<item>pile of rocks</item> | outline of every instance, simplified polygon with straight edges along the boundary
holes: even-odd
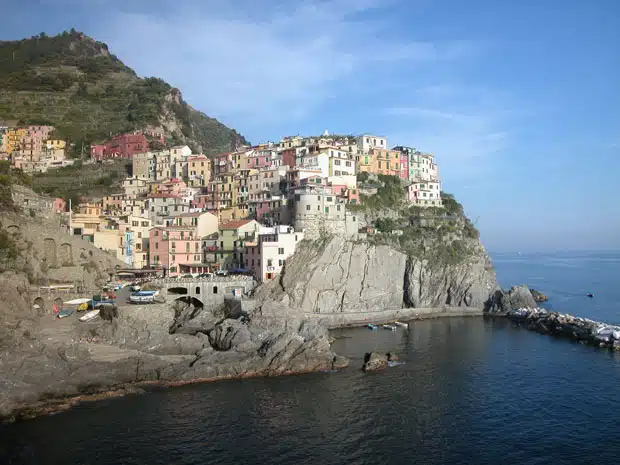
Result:
[[[620,351],[620,327],[570,315],[546,310],[541,308],[531,308],[523,307],[506,312],[507,317],[530,330],[545,334],[555,335],[578,341],[582,343]]]

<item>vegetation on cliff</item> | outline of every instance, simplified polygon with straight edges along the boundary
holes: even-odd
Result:
[[[360,205],[348,205],[350,209],[364,216],[367,224],[374,227],[378,233],[369,236],[369,242],[389,245],[412,257],[428,260],[439,265],[461,263],[480,254],[479,232],[465,214],[463,207],[451,194],[441,192],[443,207],[419,207],[405,202],[405,190],[402,182],[398,177],[379,175],[376,181],[371,180],[366,173],[359,173],[357,182],[376,187],[378,191],[373,195],[362,195]]]
[[[100,198],[115,192],[119,189],[121,183],[131,172],[131,162],[122,159],[118,159],[104,164],[83,164],[78,160],[74,165],[52,170],[45,173],[37,173],[32,176],[32,188],[38,193],[49,196],[62,198],[67,201],[71,200],[74,207],[77,206],[81,197],[94,198]]]
[[[43,34],[20,41],[0,41],[0,119],[18,120],[24,124],[51,124],[57,128],[55,137],[68,140],[72,145],[75,156],[80,155],[83,146],[102,141],[114,134],[150,127],[163,129],[169,145],[184,143],[197,151],[201,148],[207,154],[230,150],[246,140],[234,130],[194,109],[183,100],[180,91],[158,78],[141,78],[108,50],[108,46],[72,29],[51,38]]]

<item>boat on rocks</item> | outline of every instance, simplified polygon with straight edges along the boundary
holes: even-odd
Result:
[[[377,330],[377,326],[373,324],[370,323],[366,325],[367,328],[373,331],[376,331]]]
[[[401,322],[399,321],[395,321],[394,324],[395,325],[400,327],[407,328],[409,327],[408,323]]]
[[[101,310],[97,309],[96,310],[92,310],[88,312],[79,318],[79,321],[83,322],[87,322],[93,320],[99,316],[100,311]]]
[[[58,318],[60,319],[69,317],[70,316],[74,313],[74,310],[69,308],[70,309],[64,309],[58,312],[57,317]]]
[[[387,330],[396,331],[396,326],[388,324],[383,324],[382,327]]]

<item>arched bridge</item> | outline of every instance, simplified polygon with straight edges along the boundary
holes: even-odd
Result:
[[[165,298],[167,302],[172,302],[176,300],[184,300],[189,301],[195,299],[205,306],[214,306],[223,304],[226,298],[240,298],[254,289],[257,285],[256,281],[251,277],[245,276],[231,276],[227,277],[195,278],[175,278],[155,279],[150,282],[161,289],[160,293]]]

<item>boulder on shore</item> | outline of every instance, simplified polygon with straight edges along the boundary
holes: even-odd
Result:
[[[530,291],[536,303],[543,302],[545,302],[549,300],[549,299],[546,295],[539,291],[535,289],[531,288]]]
[[[513,310],[516,310],[522,308],[537,308],[536,303],[531,291],[527,285],[521,285],[517,286],[513,286],[509,291],[499,290],[495,291],[490,297],[485,306],[485,312],[492,314],[497,314],[504,315]]]

